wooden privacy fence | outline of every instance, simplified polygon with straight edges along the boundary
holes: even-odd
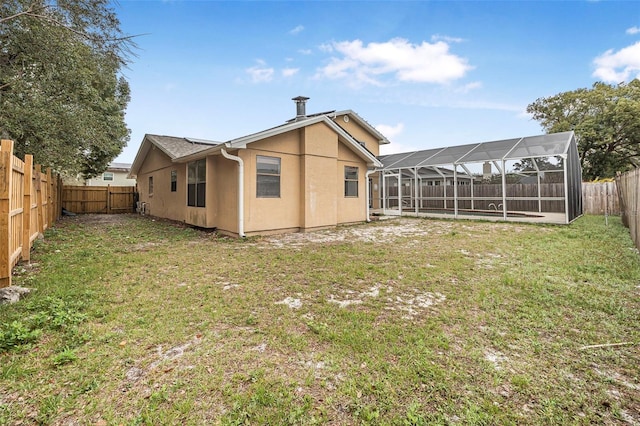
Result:
[[[616,181],[620,203],[620,207],[622,214],[622,220],[625,226],[629,228],[631,236],[636,246],[640,249],[640,198],[639,194],[640,190],[640,168],[623,174],[617,174]]]
[[[10,286],[12,269],[21,260],[29,260],[32,244],[38,237],[58,219],[60,210],[59,204],[61,184],[59,175],[53,176],[50,169],[43,173],[40,165],[33,165],[33,155],[26,155],[24,161],[13,155],[13,141],[2,139],[0,151],[0,288]]]
[[[620,215],[620,209],[619,200],[616,182],[582,182],[583,208],[585,214],[602,215]]]
[[[77,214],[100,213],[107,214],[135,212],[135,198],[136,190],[135,186],[70,186],[64,185],[62,192],[62,207],[66,210]]]

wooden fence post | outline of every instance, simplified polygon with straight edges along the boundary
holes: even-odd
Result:
[[[39,165],[35,165],[35,184],[37,211],[37,227],[38,233],[44,233],[44,228],[43,205],[42,182],[42,176],[41,165],[37,164]]]
[[[106,190],[107,205],[107,209],[106,213],[108,214],[112,213],[111,208],[111,194],[110,185],[107,185]]]
[[[33,176],[33,155],[25,155],[24,176],[23,203],[23,230],[22,259],[26,261],[30,261],[31,237],[32,233],[31,224],[32,188],[33,184],[32,180]]]
[[[11,201],[11,182],[13,171],[13,141],[7,140],[2,140],[0,150],[0,288],[11,286],[11,271],[12,267],[11,263],[10,242],[10,225]]]
[[[53,210],[52,209],[52,183],[53,185],[52,178],[52,172],[51,168],[46,168],[47,182],[47,207],[46,211],[47,215],[47,226],[49,229],[52,225]]]

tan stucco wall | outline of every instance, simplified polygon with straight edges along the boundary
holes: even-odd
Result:
[[[353,119],[351,119],[347,122],[344,121],[344,115],[339,115],[334,118],[334,121],[360,142],[364,142],[366,148],[377,157],[379,154],[379,146],[378,139],[374,137],[371,133],[361,126]]]
[[[339,144],[339,160],[337,164],[336,177],[337,184],[336,189],[336,199],[338,200],[337,211],[337,223],[348,223],[366,220],[366,183],[365,176],[367,168],[365,164],[349,149],[343,144]],[[358,167],[358,197],[345,197],[344,192],[344,180],[345,166]]]
[[[216,156],[214,159],[214,172],[216,181],[216,185],[211,188],[214,193],[210,198],[215,200],[215,212],[209,226],[213,226],[226,233],[237,234],[238,230],[238,211],[237,207],[238,185],[238,163],[234,161],[226,159],[221,156]],[[229,154],[238,155],[238,152],[229,152]]]
[[[250,233],[258,231],[296,228],[300,227],[300,197],[299,184],[300,170],[299,143],[297,138],[287,138],[287,143],[278,145],[279,151],[261,149],[259,150],[253,149],[241,151],[241,155],[245,162],[245,232]],[[267,198],[257,197],[256,159],[257,155],[277,157],[281,158],[280,198]]]
[[[244,230],[246,235],[314,229],[366,220],[366,178],[367,164],[345,142],[341,141],[332,128],[321,122],[310,126],[249,144],[247,148],[228,152],[243,159],[244,165]],[[217,154],[207,157],[206,208],[187,207],[187,163],[172,163],[169,158],[158,149],[151,149],[138,174],[141,200],[148,203],[150,214],[202,227],[215,228],[224,233],[238,235],[238,163]],[[280,198],[258,198],[256,192],[256,158],[259,155],[281,158]],[[358,197],[344,197],[344,166],[358,167]],[[377,153],[377,141],[355,123],[349,132],[359,140],[371,145],[370,151]],[[170,170],[178,170],[178,191],[170,193]],[[149,175],[154,175],[154,194],[149,196],[147,191]],[[350,124],[341,122],[342,126]]]
[[[161,150],[152,148],[145,159],[138,172],[138,189],[140,196],[139,201],[147,203],[147,210],[148,214],[173,220],[181,221],[185,221],[186,197],[186,190],[187,186],[186,177],[186,168],[184,164],[174,164]],[[177,188],[176,192],[171,192],[171,187],[170,178],[171,170],[177,170]],[[152,195],[149,194],[148,187],[149,176],[153,176],[154,186],[154,190]]]

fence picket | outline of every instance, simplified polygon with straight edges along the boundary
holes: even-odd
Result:
[[[630,234],[636,246],[640,249],[640,199],[639,195],[640,191],[640,169],[636,169],[625,173],[617,175],[616,180],[619,196],[620,204],[622,212],[622,220],[625,226],[629,228]]]
[[[10,286],[12,269],[21,260],[29,260],[31,247],[38,234],[43,232],[57,220],[59,212],[54,209],[60,204],[56,194],[60,178],[49,170],[45,173],[41,173],[41,165],[33,165],[33,159],[32,155],[26,155],[24,162],[13,155],[13,141],[7,140],[2,140],[0,150],[0,288]]]

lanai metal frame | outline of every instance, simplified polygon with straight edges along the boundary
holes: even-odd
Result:
[[[474,196],[474,187],[477,177],[470,169],[468,165],[479,163],[492,165],[499,171],[501,178],[501,201],[502,219],[507,220],[509,216],[509,203],[514,200],[537,200],[539,213],[543,214],[542,207],[543,201],[564,201],[564,223],[570,223],[582,214],[581,170],[577,149],[577,143],[574,131],[517,138],[387,155],[378,158],[384,165],[379,174],[380,200],[383,214],[419,214],[423,200],[422,191],[424,180],[439,176],[444,186],[443,209],[451,208],[447,202],[453,201],[453,217],[458,218],[460,214],[459,201],[470,201],[472,211],[476,202],[483,199]],[[536,175],[537,196],[532,198],[510,197],[507,193],[507,161],[521,161],[528,158],[533,168],[529,173]],[[563,196],[546,197],[541,194],[541,177],[548,172],[563,172]],[[538,167],[541,160],[550,158],[560,159],[557,170],[542,170]],[[460,183],[470,184],[470,197],[458,197],[458,187]],[[403,197],[403,180],[408,180],[410,187],[409,196]],[[390,195],[391,184],[397,184],[397,195]],[[447,194],[449,188],[453,191],[453,195]]]

